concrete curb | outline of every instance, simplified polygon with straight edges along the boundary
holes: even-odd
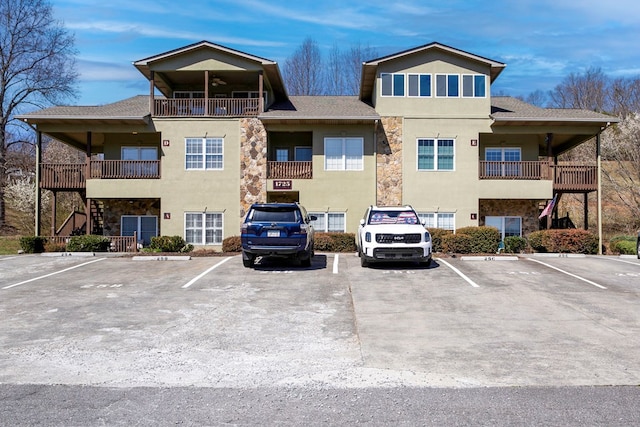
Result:
[[[134,256],[131,260],[138,261],[187,261],[191,259],[191,256]]]
[[[534,254],[530,254],[530,256],[536,257],[540,257],[571,258],[584,258],[587,256],[584,254],[562,253],[532,253]]]
[[[494,256],[489,255],[485,256],[462,256],[460,259],[463,261],[517,261],[519,257],[515,256]]]

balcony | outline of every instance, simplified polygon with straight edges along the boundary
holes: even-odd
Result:
[[[312,179],[312,161],[267,161],[267,179]]]
[[[260,98],[211,98],[209,99],[154,99],[154,117],[256,117],[260,111]]]
[[[160,160],[90,160],[88,179],[158,179],[161,177],[160,166]],[[65,190],[70,191],[86,189],[87,169],[86,164],[46,163],[40,164],[40,187],[44,189],[55,190]]]
[[[554,191],[568,192],[587,192],[597,190],[597,166],[593,165],[588,165],[567,163],[555,165],[547,161],[480,161],[479,174],[479,180],[553,180],[553,187]]]

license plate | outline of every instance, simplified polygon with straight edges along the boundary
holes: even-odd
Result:
[[[267,237],[280,237],[280,231],[278,230],[268,230],[267,233]]]

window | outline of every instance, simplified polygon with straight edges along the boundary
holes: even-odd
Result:
[[[513,217],[507,216],[503,217],[497,216],[485,216],[485,225],[487,226],[494,227],[498,229],[501,235],[501,239],[510,236],[521,236],[522,230],[522,217]]]
[[[404,85],[405,75],[403,74],[398,74],[382,73],[381,76],[382,86],[382,90],[381,92],[382,96],[386,96],[403,97],[405,94],[405,89]]]
[[[325,212],[310,212],[310,215],[316,216],[318,218],[315,221],[311,221],[315,231],[322,232],[346,232],[345,223],[346,213],[336,212],[327,213]]]
[[[289,150],[285,148],[279,148],[277,149],[276,150],[276,161],[280,162],[284,162],[288,161],[289,154]]]
[[[223,170],[223,138],[186,138],[186,170]]]
[[[462,81],[463,85],[462,93],[463,97],[486,97],[486,76],[482,75],[463,75],[463,79]]]
[[[454,231],[455,229],[455,213],[439,212],[419,212],[418,215],[421,220],[425,220],[425,228],[436,228]]]
[[[199,212],[193,213],[187,212],[185,215],[185,242],[196,245],[217,244],[222,244],[222,213],[205,213]]]
[[[436,96],[441,97],[459,97],[459,75],[455,74],[440,74],[436,76]]]
[[[296,147],[295,148],[295,160],[298,161],[312,161],[312,147],[300,146]]]
[[[417,156],[418,170],[431,170],[435,171],[446,170],[454,170],[454,139],[417,139]]]
[[[123,163],[121,172],[126,175],[140,177],[147,176],[158,177],[158,164],[155,162],[139,162],[142,161],[154,161],[158,160],[157,151],[157,147],[121,147],[121,160],[130,160],[130,162]]]
[[[148,246],[151,242],[151,238],[158,236],[157,223],[157,216],[145,216],[123,215],[121,218],[121,236],[132,236],[137,232],[137,240],[142,241],[143,245]]]
[[[325,170],[363,170],[363,138],[352,137],[350,138],[325,138],[324,146],[325,150]]]
[[[512,176],[516,177],[521,175],[521,149],[518,147],[514,147],[510,148],[485,148],[485,161],[491,163],[485,163],[485,174],[488,176]]]
[[[431,97],[431,75],[427,74],[408,74],[408,96],[413,97]]]

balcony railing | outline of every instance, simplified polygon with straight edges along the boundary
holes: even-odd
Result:
[[[52,163],[40,163],[40,187],[47,189],[68,189],[70,190],[86,188],[86,164]]]
[[[88,178],[93,179],[158,179],[161,177],[160,160],[143,160],[139,161],[131,160],[90,160],[89,174]],[[40,166],[40,187],[45,189],[56,190],[80,190],[86,188],[87,168],[85,164],[48,163],[42,163]]]
[[[312,179],[312,161],[288,161],[284,162],[270,161],[267,164],[267,179]]]
[[[209,99],[155,99],[154,108],[154,116],[159,117],[254,117],[258,115],[260,107],[260,98],[211,98]]]
[[[105,179],[157,179],[161,177],[160,168],[160,160],[91,160],[90,165],[90,178]]]
[[[553,180],[553,187],[555,191],[593,191],[597,189],[597,166],[593,165],[573,164],[568,163],[555,165],[547,161],[524,161],[520,162],[510,161],[480,161],[479,176],[481,180]]]

